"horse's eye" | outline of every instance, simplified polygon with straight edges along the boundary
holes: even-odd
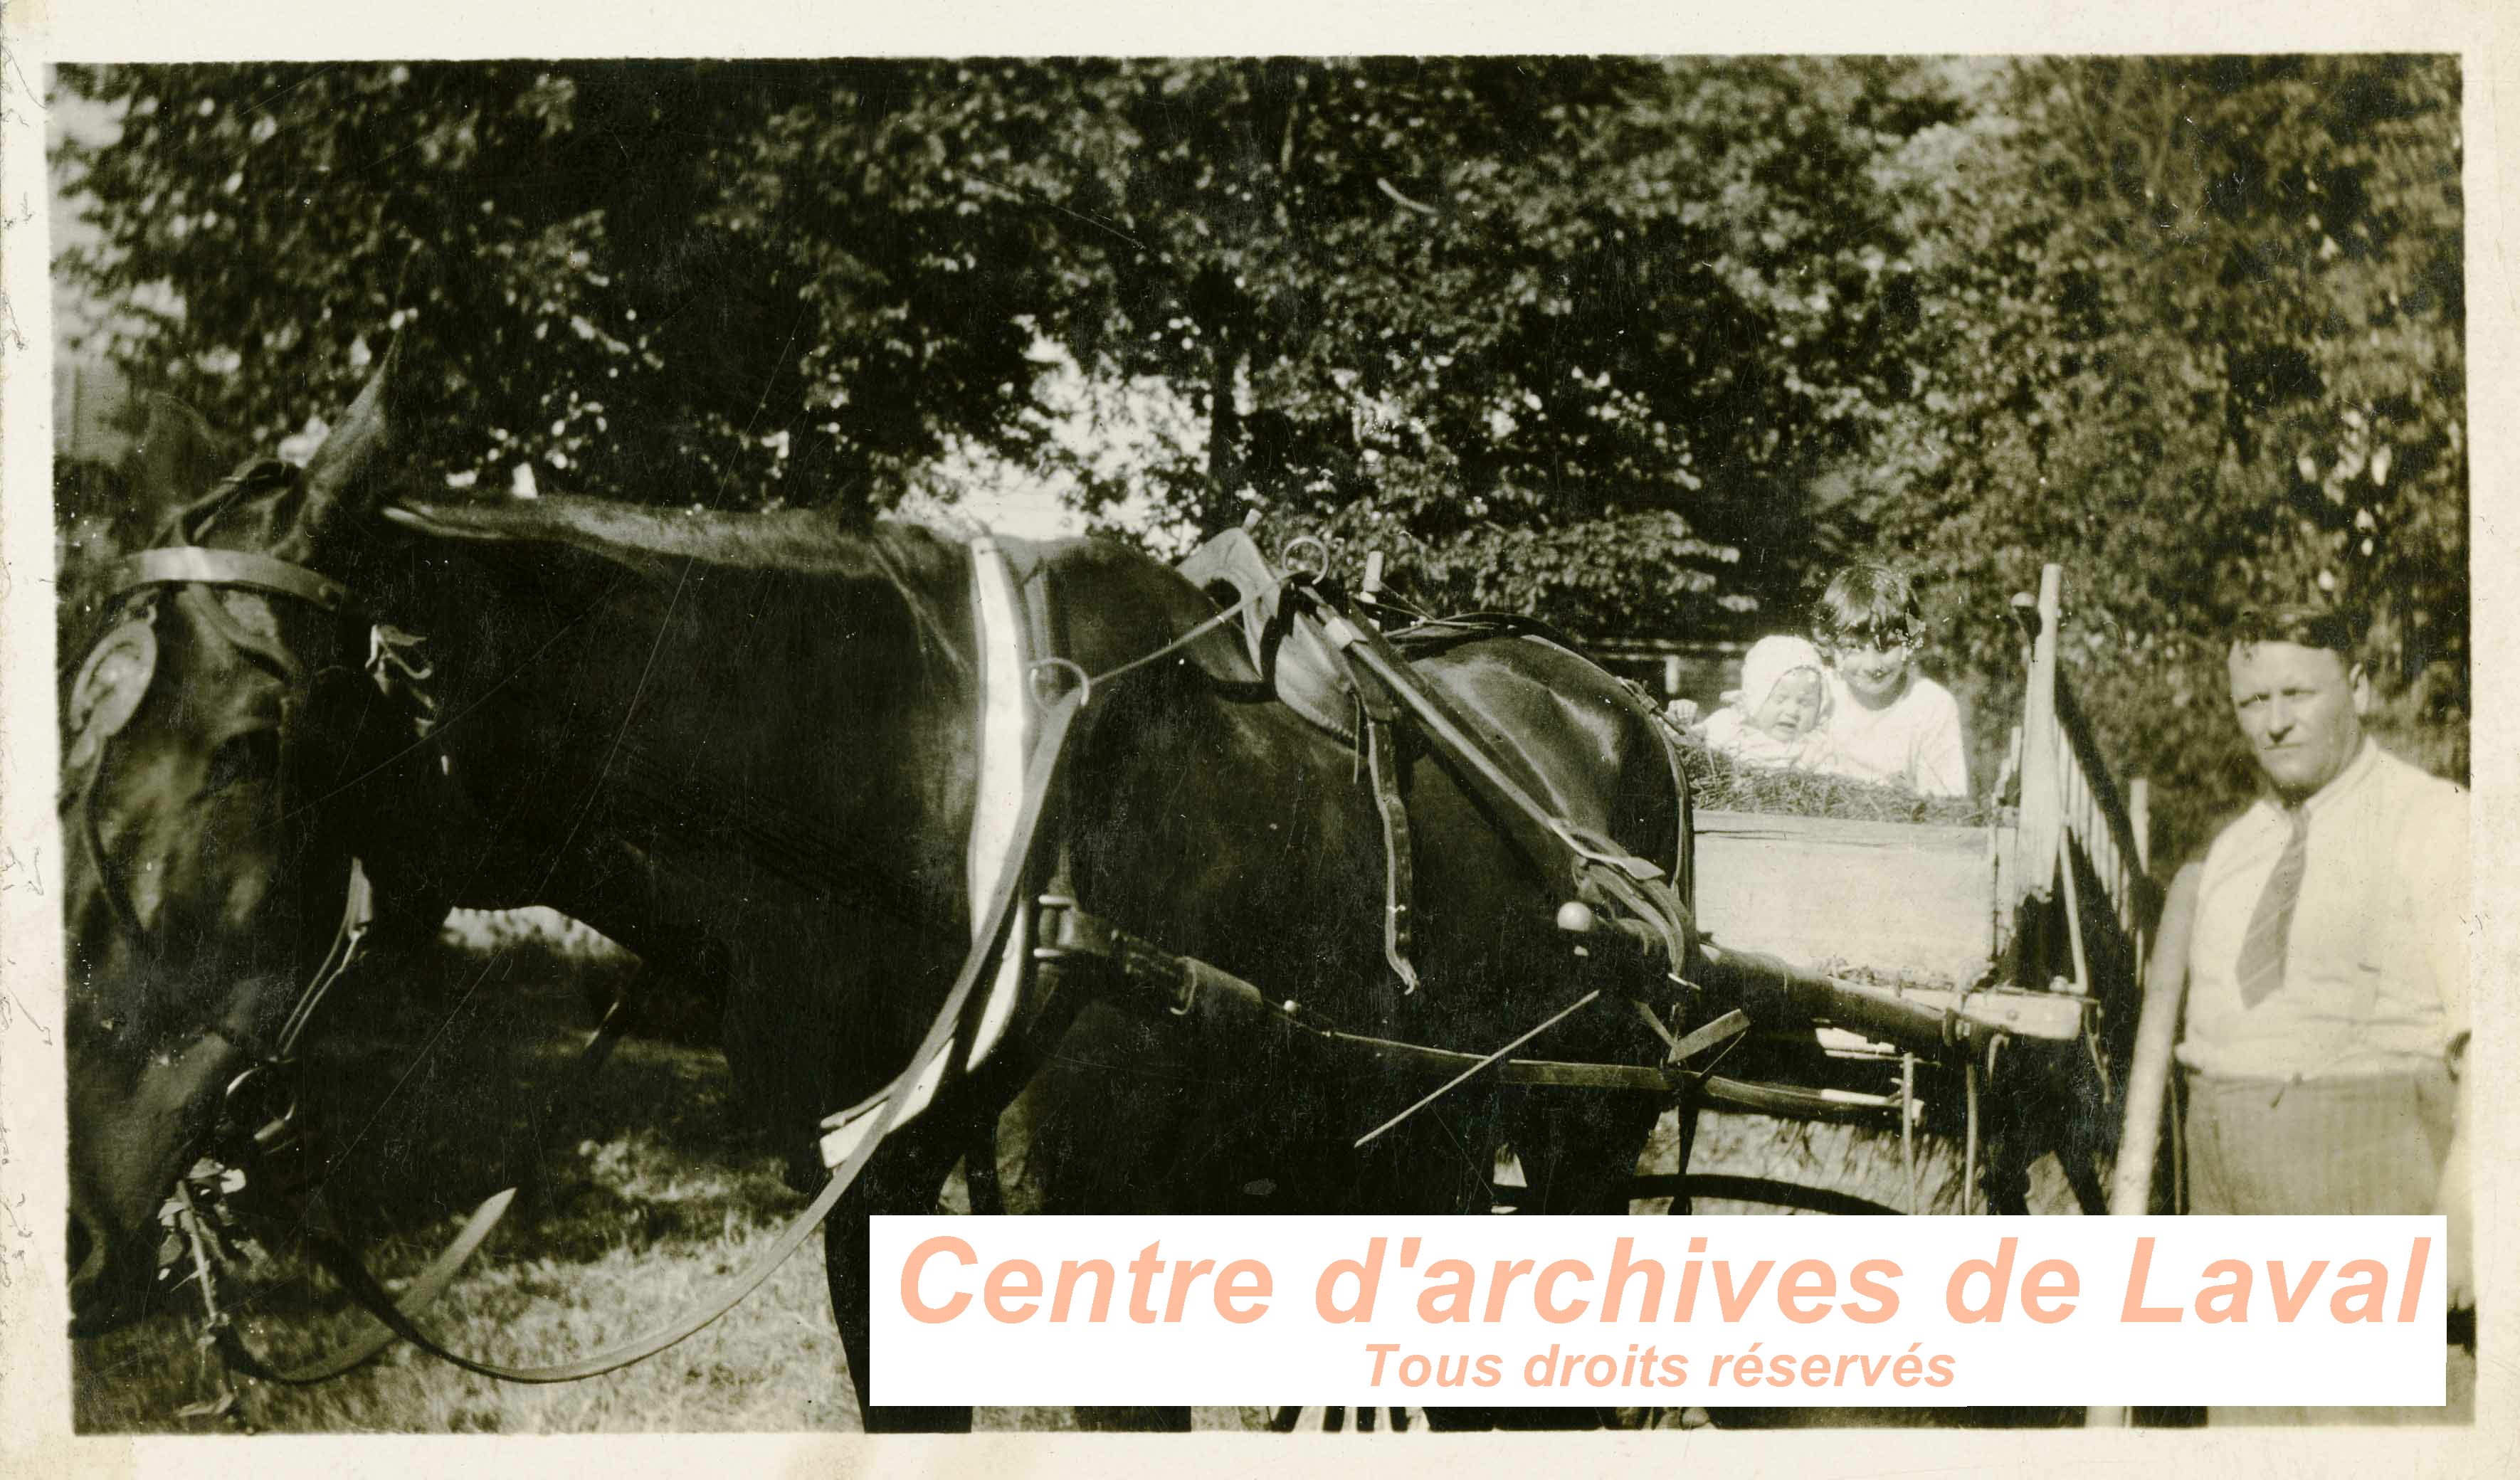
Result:
[[[268,778],[276,773],[278,756],[277,734],[272,729],[263,728],[242,732],[226,739],[213,750],[203,787],[203,795],[211,795],[244,782]]]

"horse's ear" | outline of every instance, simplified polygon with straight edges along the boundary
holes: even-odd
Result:
[[[400,342],[390,345],[372,376],[307,463],[303,480],[307,520],[320,527],[346,514],[362,511],[378,503],[389,470],[389,451],[396,441],[406,376],[401,370]]]
[[[225,472],[233,460],[228,447],[201,415],[184,402],[161,392],[148,396],[146,422],[129,465],[140,501],[150,510],[164,511],[179,508],[199,497]]]

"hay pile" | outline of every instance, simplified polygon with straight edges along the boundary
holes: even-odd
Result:
[[[1696,807],[1703,809],[1927,825],[1975,826],[1989,821],[1987,806],[1974,799],[1921,797],[1900,786],[1823,774],[1746,765],[1699,744],[1685,742],[1680,748]]]

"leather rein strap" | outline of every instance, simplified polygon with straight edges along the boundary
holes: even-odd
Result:
[[[506,1381],[550,1385],[589,1378],[632,1366],[670,1348],[722,1318],[769,1278],[830,1215],[900,1119],[923,1102],[913,1088],[943,1069],[975,991],[1004,955],[1034,860],[1047,799],[1054,789],[1071,723],[1100,686],[1178,650],[1241,610],[1240,604],[1148,654],[1095,678],[1084,678],[1046,705],[1023,777],[1021,798],[1002,866],[986,894],[986,911],[976,919],[970,948],[923,1040],[902,1070],[874,1099],[872,1134],[862,1136],[816,1195],[743,1270],[677,1319],[642,1336],[568,1363],[534,1367],[511,1367],[454,1352],[424,1329],[415,1319],[441,1294],[512,1206],[517,1188],[504,1189],[478,1206],[451,1243],[416,1278],[398,1302],[345,1241],[327,1232],[311,1235],[308,1249],[382,1327],[321,1360],[287,1369],[277,1369],[248,1351],[229,1319],[213,1318],[212,1334],[225,1360],[248,1375],[287,1385],[312,1385],[342,1374],[380,1354],[398,1338],[461,1369]],[[609,1017],[579,1060],[581,1072],[590,1071],[608,1050],[619,1024]],[[1073,670],[1074,665],[1054,657],[1045,663]]]
[[[516,1189],[505,1190],[478,1208],[456,1242],[422,1277],[439,1277],[437,1289],[415,1289],[398,1304],[347,1244],[326,1233],[313,1236],[309,1249],[386,1330],[359,1344],[355,1356],[278,1373],[245,1353],[231,1328],[222,1332],[221,1350],[248,1373],[294,1385],[324,1380],[375,1355],[395,1336],[459,1368],[497,1379],[537,1385],[574,1381],[617,1370],[664,1351],[723,1317],[783,1265],[832,1210],[881,1145],[912,1087],[952,1045],[965,1009],[1002,951],[1033,852],[1045,798],[1051,791],[1071,721],[1082,706],[1086,692],[1081,686],[1060,695],[1047,711],[1024,782],[1023,802],[1015,827],[1016,841],[991,889],[989,907],[962,967],[920,1047],[889,1086],[873,1134],[865,1137],[813,1199],[746,1268],[683,1316],[652,1332],[566,1364],[512,1368],[454,1352],[430,1335],[414,1319],[499,1220]]]

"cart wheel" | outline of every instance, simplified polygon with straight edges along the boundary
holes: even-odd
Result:
[[[1352,1429],[1360,1434],[1380,1430],[1397,1433],[1428,1428],[1424,1410],[1408,1408],[1283,1407],[1272,1410],[1268,1424],[1269,1431],[1279,1433],[1307,1432],[1338,1433]]]
[[[1704,1198],[1753,1202],[1834,1216],[1904,1216],[1899,1209],[1851,1194],[1762,1178],[1716,1174],[1658,1174],[1634,1177],[1630,1184],[1630,1200],[1656,1198]]]

